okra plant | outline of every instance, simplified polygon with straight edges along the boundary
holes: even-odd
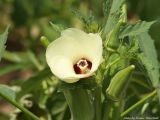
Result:
[[[15,70],[35,66],[38,72],[33,76],[22,82],[12,86],[18,88],[18,90],[6,85],[0,84],[0,96],[18,108],[10,116],[11,120],[115,120],[130,119],[133,117],[142,117],[146,119],[151,116],[159,120],[160,107],[154,106],[155,100],[159,106],[160,94],[159,61],[158,63],[157,54],[155,49],[154,42],[148,32],[151,26],[159,20],[149,22],[137,20],[134,24],[129,23],[127,16],[127,5],[125,0],[104,0],[103,7],[104,18],[100,22],[91,15],[85,16],[78,11],[74,11],[74,14],[83,22],[83,28],[61,25],[51,22],[50,21],[50,26],[57,34],[57,38],[53,39],[48,38],[44,33],[39,41],[44,46],[44,51],[42,57],[44,60],[43,64],[36,56],[33,52],[29,50],[23,54],[10,52],[5,50],[9,27],[6,28],[5,32],[0,35],[0,58],[10,60],[15,63]],[[0,74],[4,74],[3,73],[0,69]]]

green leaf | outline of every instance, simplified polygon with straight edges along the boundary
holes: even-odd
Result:
[[[94,17],[91,13],[87,15],[84,14],[80,11],[75,9],[72,11],[74,15],[80,19],[85,25],[89,25],[94,21]]]
[[[23,60],[27,60],[22,58],[22,55],[21,56],[19,52],[9,52],[9,51],[7,51],[7,50],[4,52],[4,54],[3,54],[3,59],[10,61],[10,62],[16,62],[16,63],[22,62]],[[23,60],[22,60],[23,59]]]
[[[123,38],[127,36],[133,36],[138,35],[144,32],[148,31],[151,26],[151,25],[155,23],[155,21],[148,22],[144,21],[140,21],[135,24],[134,25],[128,24],[122,28],[121,33],[120,31],[120,36],[118,37]]]
[[[16,96],[15,92],[6,85],[4,85],[0,84],[0,97],[2,95],[7,97],[12,100],[15,100]]]
[[[74,15],[78,17],[82,22],[86,31],[86,32],[91,33],[98,32],[99,25],[98,25],[97,21],[96,21],[94,16],[93,16],[91,12],[86,14],[86,15],[81,12],[78,10],[74,9],[73,11]]]
[[[32,51],[27,51],[27,54],[25,55],[27,55],[29,59],[32,63],[38,70],[42,70],[43,68],[43,67],[39,62],[35,55]]]
[[[112,29],[118,21],[120,16],[121,9],[122,3],[125,1],[123,0],[111,0],[113,1],[110,0],[110,3],[112,3],[111,7],[107,6],[110,8],[111,8],[109,12],[109,16],[106,18],[105,23],[106,23],[104,27],[103,33],[103,37],[105,37]]]
[[[30,61],[30,60],[27,56],[26,58],[27,54],[26,52],[11,52],[6,50],[4,53],[3,58],[4,59],[11,62],[18,63],[29,63]]]
[[[159,81],[160,75],[159,70],[159,66],[156,50],[154,44],[154,42],[150,36],[147,32],[143,32],[145,33],[142,33],[138,36],[137,37],[139,38],[139,42],[140,48],[143,53],[143,55],[139,55],[139,57],[138,57],[140,61],[144,66],[147,71],[148,74],[151,81],[153,85],[153,86],[157,88],[160,84],[160,79]],[[159,98],[160,96],[160,91],[158,92],[159,94]]]
[[[21,63],[21,67],[23,63],[23,66],[28,65],[28,67],[32,66],[37,68],[38,70],[42,70],[43,68],[43,67],[38,60],[35,55],[32,51],[20,52],[15,52],[5,51],[3,57],[3,59],[7,60],[11,62],[17,63],[17,67],[19,63],[20,65]]]
[[[112,6],[113,0],[106,0],[103,5],[105,6],[103,6],[103,10],[105,17],[106,20],[108,17]]]
[[[0,35],[0,61],[1,59],[1,58],[6,47],[5,45],[7,40],[8,32],[9,26],[8,26],[5,31],[5,32]]]
[[[31,65],[25,64],[9,64],[11,65],[6,65],[3,67],[1,67],[0,72],[0,76],[4,75],[11,72],[19,70],[24,70],[25,68],[25,70],[30,67],[31,67]]]

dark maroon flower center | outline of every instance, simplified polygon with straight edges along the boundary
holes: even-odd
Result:
[[[77,64],[74,64],[74,67],[73,65],[75,73],[78,74],[84,74],[88,73],[91,69],[92,67],[92,63],[88,60],[84,58],[82,58],[75,63]]]

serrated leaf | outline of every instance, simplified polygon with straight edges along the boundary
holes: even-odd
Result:
[[[86,15],[85,15],[78,10],[73,10],[74,15],[80,19],[85,25],[89,25],[95,20],[94,16],[90,13]]]
[[[0,84],[0,97],[2,95],[7,97],[12,100],[15,100],[16,96],[15,92],[6,85],[4,85]]]
[[[140,48],[144,55],[145,56],[140,57],[139,56],[140,60],[144,66],[147,71],[148,74],[153,86],[157,88],[160,84],[160,79],[159,81],[160,75],[159,70],[159,66],[156,50],[154,45],[154,41],[153,40],[147,32],[144,32],[137,36],[139,40],[139,42]],[[158,91],[159,95],[160,98],[160,91]]]
[[[5,46],[7,39],[8,33],[9,25],[4,32],[4,34],[3,32],[0,36],[0,61],[1,59],[1,58],[6,47],[6,44]]]
[[[106,20],[108,18],[111,8],[113,1],[114,0],[106,0],[104,4],[103,5],[103,10]]]
[[[148,22],[144,21],[140,21],[135,24],[134,25],[128,24],[122,28],[122,30],[120,32],[120,36],[118,37],[123,38],[127,36],[133,36],[138,35],[144,32],[148,31],[148,30],[151,26],[151,25],[155,23],[155,21]]]
[[[91,33],[98,32],[99,25],[98,24],[96,20],[95,19],[95,18],[91,12],[89,14],[85,15],[79,11],[77,10],[73,10],[74,15],[79,18],[82,22],[86,31],[86,32]]]

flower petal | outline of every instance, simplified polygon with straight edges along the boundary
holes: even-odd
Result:
[[[74,78],[74,79],[70,76],[73,76],[75,73],[72,67],[70,67],[74,65],[73,64],[71,60],[64,56],[55,56],[51,58],[49,56],[49,58],[47,62],[49,65],[52,72],[58,77],[62,80],[63,80],[70,83],[71,82],[75,82],[80,79]]]
[[[90,33],[88,34],[78,29],[74,28],[70,28],[62,32],[62,36],[69,37],[73,37],[71,38],[79,42],[79,45],[81,50],[76,52],[79,52],[87,59],[92,62],[92,67],[91,71],[94,72],[98,67],[102,59],[102,51],[103,49],[102,44],[102,40],[99,34],[97,32],[96,34]]]

